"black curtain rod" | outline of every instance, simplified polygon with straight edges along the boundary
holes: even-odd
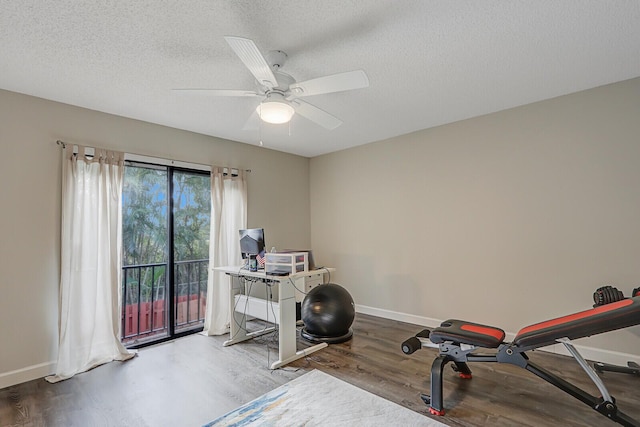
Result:
[[[63,149],[65,149],[67,145],[67,143],[61,140],[56,140],[56,144],[60,146],[62,146]],[[223,167],[233,171],[233,169],[239,170],[238,168],[228,167]],[[253,171],[250,169],[245,169],[244,171],[248,173],[250,173]],[[211,167],[210,165],[205,165],[203,166],[207,166]],[[186,162],[184,163],[188,163],[190,162]]]

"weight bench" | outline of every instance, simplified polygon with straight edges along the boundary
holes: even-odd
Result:
[[[569,315],[528,326],[520,330],[512,342],[504,342],[505,332],[500,328],[454,319],[445,321],[438,327],[430,331],[426,329],[402,343],[402,351],[406,354],[410,354],[421,348],[430,347],[439,348],[439,354],[432,363],[430,383],[431,395],[422,394],[421,398],[429,407],[430,414],[444,416],[442,372],[446,364],[453,361],[452,367],[461,378],[470,379],[472,375],[466,362],[489,362],[506,363],[521,367],[581,401],[603,415],[625,426],[639,427],[640,423],[618,410],[614,399],[609,393],[602,381],[573,346],[571,340],[599,334],[640,324],[640,295]],[[601,397],[594,396],[530,361],[526,352],[550,345],[561,342],[585,371],[601,393]],[[494,354],[474,354],[477,348],[496,349]]]

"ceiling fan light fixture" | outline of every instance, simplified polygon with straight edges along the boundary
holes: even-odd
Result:
[[[265,101],[258,105],[256,110],[260,118],[265,122],[273,124],[282,124],[290,121],[295,112],[294,108],[287,102],[281,94],[270,94]]]

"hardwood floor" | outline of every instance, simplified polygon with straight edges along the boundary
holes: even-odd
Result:
[[[400,342],[422,329],[414,325],[358,314],[355,320],[353,339],[343,344],[335,344],[273,372],[267,367],[277,356],[277,344],[271,335],[225,348],[221,344],[227,337],[209,337],[195,335],[140,350],[139,356],[128,362],[113,362],[57,384],[50,384],[41,379],[0,390],[0,426],[199,426],[313,369],[320,370],[429,417],[427,408],[419,398],[420,392],[429,392],[428,372],[436,350],[421,350],[407,357],[400,350]],[[471,365],[474,375],[472,380],[461,380],[449,369],[445,370],[444,401],[447,415],[435,418],[451,426],[611,426],[616,425],[578,401],[522,369],[502,364],[477,363]],[[622,410],[640,420],[640,378],[626,374],[604,373],[603,379]],[[595,395],[595,387],[572,358],[540,352],[531,352],[532,360]],[[299,348],[309,345],[300,339]]]

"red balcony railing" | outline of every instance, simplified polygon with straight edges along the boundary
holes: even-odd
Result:
[[[169,336],[169,309],[167,296],[166,263],[134,265],[123,267],[122,342],[129,346]],[[179,333],[203,327],[206,305],[207,280],[208,260],[177,261],[174,265],[175,288],[174,307],[174,332]]]

